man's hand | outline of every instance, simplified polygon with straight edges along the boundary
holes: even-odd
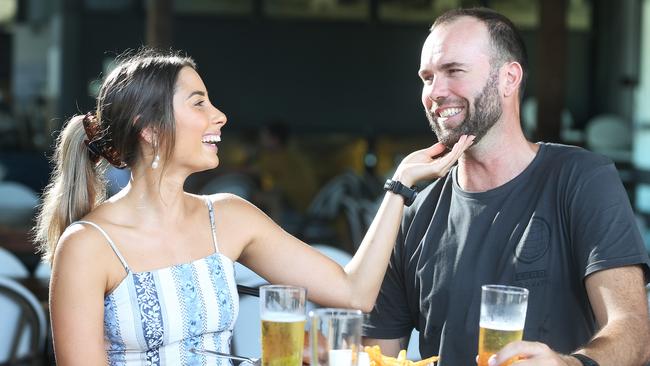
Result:
[[[573,357],[556,353],[545,344],[537,342],[517,341],[508,344],[496,354],[491,357],[488,362],[489,366],[507,365],[505,362],[515,357],[519,358],[515,365],[520,366],[581,366],[580,361]]]

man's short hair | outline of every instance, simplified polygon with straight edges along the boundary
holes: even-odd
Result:
[[[493,67],[497,66],[504,62],[515,61],[521,65],[523,72],[520,88],[520,98],[523,98],[526,82],[528,75],[528,64],[526,48],[521,35],[510,19],[492,9],[481,7],[476,8],[458,9],[447,11],[437,18],[431,27],[430,31],[440,25],[451,23],[461,17],[472,17],[481,21],[487,26],[491,43],[495,52],[491,61]]]

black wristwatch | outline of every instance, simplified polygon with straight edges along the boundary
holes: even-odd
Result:
[[[404,197],[404,204],[409,207],[414,201],[417,195],[417,191],[413,188],[408,187],[404,185],[400,182],[392,179],[387,179],[387,180],[384,186],[384,190],[393,192],[400,195]]]
[[[599,366],[599,364],[594,360],[589,357],[586,356],[581,354],[572,354],[569,356],[571,356],[577,359],[581,362],[583,366]]]

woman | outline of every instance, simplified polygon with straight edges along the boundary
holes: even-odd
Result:
[[[370,310],[373,306],[397,232],[404,203],[400,195],[387,193],[377,215],[357,253],[345,269],[285,232],[254,206],[239,197],[226,194],[203,197],[185,193],[182,186],[189,174],[218,167],[218,146],[227,117],[210,103],[207,91],[191,58],[145,50],[122,61],[105,79],[97,99],[96,115],[76,116],[67,123],[59,138],[55,158],[57,166],[44,198],[36,229],[46,259],[53,263],[50,293],[51,321],[58,365],[141,364],[194,364],[203,358],[188,351],[197,346],[228,352],[238,302],[232,262],[239,261],[273,283],[288,284],[306,287],[311,300],[322,305]],[[418,179],[438,177],[445,174],[471,142],[471,138],[464,137],[449,154],[434,160],[445,149],[439,145],[411,154],[400,165],[393,178],[411,187]],[[107,201],[104,196],[102,174],[108,163],[118,167],[130,167],[132,174],[129,185]]]

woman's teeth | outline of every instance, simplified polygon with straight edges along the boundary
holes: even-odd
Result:
[[[207,136],[202,139],[202,143],[212,144],[216,145],[217,143],[221,141],[221,137],[217,135],[213,135],[211,136]]]

